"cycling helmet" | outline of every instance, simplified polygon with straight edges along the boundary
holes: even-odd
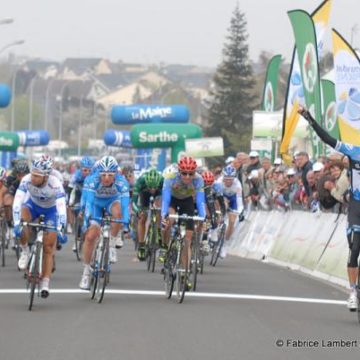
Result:
[[[100,161],[99,165],[99,169],[100,173],[116,173],[118,169],[118,164],[116,160],[113,156],[104,156]]]
[[[186,157],[182,157],[178,163],[178,167],[180,171],[194,172],[196,170],[197,166],[197,164],[195,160],[191,157],[190,157],[184,156]]]
[[[54,161],[53,160],[51,156],[47,154],[43,154],[42,156],[41,154],[40,160],[42,160],[48,162],[48,163],[52,169]]]
[[[160,184],[162,179],[162,175],[155,169],[150,169],[149,171],[145,172],[144,177],[145,183],[147,187],[153,189],[158,188]]]
[[[223,177],[228,178],[234,178],[236,175],[236,169],[231,165],[227,165],[227,166],[223,168],[222,173]]]
[[[86,168],[90,169],[94,166],[95,162],[94,161],[91,157],[85,156],[81,159],[80,163],[80,167],[82,168]]]
[[[215,178],[212,172],[210,171],[204,171],[201,175],[204,181],[204,184],[207,186],[209,186],[213,184],[215,180]]]
[[[31,171],[44,175],[49,175],[52,170],[52,163],[49,161],[48,161],[41,158],[37,160],[34,160],[32,163]]]
[[[2,167],[0,167],[0,181],[4,181],[7,175],[6,173],[6,169]]]
[[[71,178],[71,175],[69,173],[65,172],[63,173],[62,174],[63,181],[64,183],[66,182],[70,182]]]
[[[28,174],[30,171],[29,166],[26,160],[19,160],[15,163],[14,167],[14,171],[15,169],[16,173],[24,174]]]

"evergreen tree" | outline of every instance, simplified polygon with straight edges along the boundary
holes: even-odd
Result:
[[[238,3],[232,15],[230,26],[223,51],[223,60],[217,69],[213,79],[214,85],[213,89],[210,93],[210,100],[208,102],[208,126],[206,132],[208,136],[222,136],[224,140],[225,151],[226,155],[234,154],[239,151],[249,149],[252,129],[252,112],[254,108],[255,98],[253,94],[253,89],[255,82],[251,65],[249,60],[247,40],[246,24],[245,15],[240,11]]]

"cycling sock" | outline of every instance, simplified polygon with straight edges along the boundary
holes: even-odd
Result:
[[[28,245],[24,245],[20,244],[20,249],[21,247],[22,252],[27,252],[28,253],[29,252],[29,248]]]
[[[83,276],[84,275],[90,275],[91,273],[91,269],[90,264],[84,264]]]

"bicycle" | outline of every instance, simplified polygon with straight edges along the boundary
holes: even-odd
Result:
[[[178,222],[172,226],[172,233],[165,260],[164,267],[164,277],[166,297],[170,300],[173,290],[175,284],[176,288],[177,303],[182,303],[187,289],[187,284],[189,269],[187,256],[187,252],[185,248],[185,242],[186,228],[185,223],[188,221],[203,221],[203,218],[197,216],[193,216],[170,214],[168,218],[177,220]],[[181,256],[183,252],[184,254],[186,265],[184,270],[181,264]]]
[[[105,290],[110,280],[110,263],[109,259],[110,245],[110,237],[111,223],[124,223],[124,221],[116,219],[112,219],[111,215],[104,214],[102,218],[93,217],[92,219],[101,223],[101,233],[94,253],[93,260],[91,266],[92,270],[90,286],[90,296],[92,300],[95,299],[99,303],[101,303],[104,297]]]
[[[148,223],[147,231],[145,236],[145,240],[147,268],[148,271],[154,272],[155,268],[156,258],[156,253],[159,247],[158,225],[157,214],[161,209],[154,206],[154,197],[150,197],[150,205],[148,213],[149,225]]]
[[[21,223],[22,227],[31,227],[35,229],[36,235],[36,239],[34,244],[31,248],[30,257],[25,271],[26,277],[26,289],[30,291],[29,296],[29,305],[28,310],[31,311],[33,305],[35,290],[37,286],[38,292],[38,296],[40,296],[40,290],[39,286],[42,275],[43,261],[43,239],[44,233],[48,230],[53,230],[57,231],[56,226],[48,225],[44,223],[45,215],[40,215],[38,223],[28,222],[22,221]]]
[[[191,249],[192,251],[190,266],[190,274],[192,286],[192,290],[196,292],[197,282],[197,277],[198,273],[203,273],[204,259],[205,254],[202,248],[202,243],[201,239],[203,238],[203,232],[202,230],[200,231],[194,231],[194,232]]]

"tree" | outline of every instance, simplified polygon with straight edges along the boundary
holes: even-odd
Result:
[[[222,136],[224,140],[225,151],[226,155],[234,154],[239,151],[249,149],[252,127],[252,111],[254,110],[255,98],[253,94],[254,81],[253,72],[250,62],[248,52],[246,25],[245,15],[240,11],[238,3],[232,16],[226,42],[223,51],[223,60],[217,69],[213,79],[213,88],[210,92],[210,99],[208,102],[208,126],[205,133],[209,136]]]

